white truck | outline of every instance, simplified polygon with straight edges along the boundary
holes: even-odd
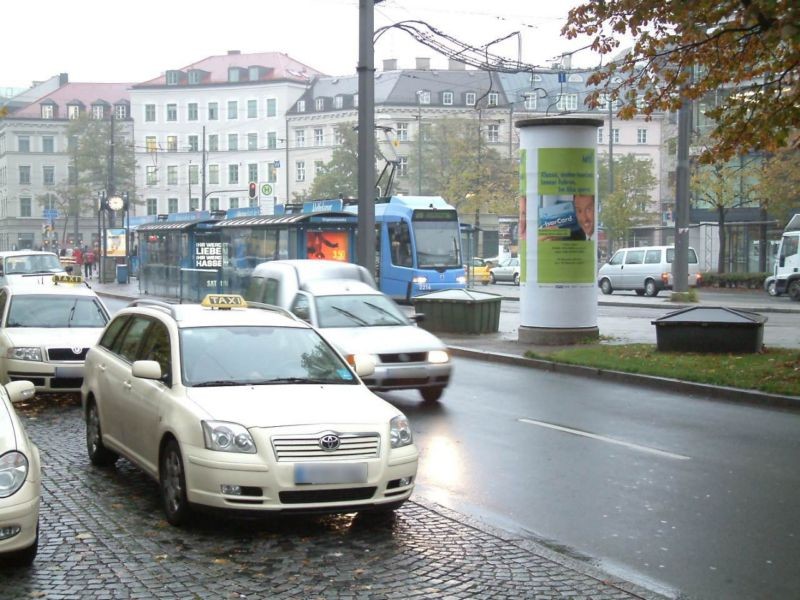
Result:
[[[794,301],[800,301],[800,212],[792,217],[784,230],[778,249],[777,258],[772,277],[775,294],[779,295],[785,293]]]

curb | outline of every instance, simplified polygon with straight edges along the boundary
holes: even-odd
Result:
[[[701,394],[716,400],[800,411],[800,397],[782,395],[743,389],[691,382],[669,378],[616,371],[530,358],[508,354],[476,350],[459,346],[447,346],[453,355],[487,361],[539,369],[558,373],[597,378],[612,382],[625,383],[658,389],[690,394]]]

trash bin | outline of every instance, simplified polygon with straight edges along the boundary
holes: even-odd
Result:
[[[752,312],[722,307],[691,307],[673,312],[651,322],[656,328],[658,351],[672,351],[722,353],[754,353],[762,350],[763,340],[763,327],[768,318]]]
[[[117,283],[124,284],[122,283],[127,283],[128,279],[128,264],[116,264],[116,277]]]
[[[475,334],[497,332],[499,328],[500,307],[502,296],[496,294],[467,289],[454,289],[428,293],[412,298],[416,314],[425,314],[425,319],[419,323],[424,329],[434,332],[461,333]]]

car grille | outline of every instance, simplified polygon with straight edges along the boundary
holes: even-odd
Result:
[[[402,363],[425,362],[427,358],[427,352],[414,352],[410,353],[393,353],[379,354],[381,362],[385,364],[392,363]]]
[[[355,488],[324,490],[292,491],[284,491],[279,493],[280,502],[284,504],[293,504],[314,503],[351,501],[364,500],[372,498],[377,488],[375,487],[363,487],[361,488]]]
[[[322,449],[319,444],[320,437],[326,434],[321,433],[310,435],[286,436],[276,436],[271,439],[277,462],[296,461],[301,461],[305,459],[321,460],[354,459],[376,458],[379,452],[380,436],[376,433],[338,434],[340,439],[340,446],[335,450],[331,451]]]
[[[50,379],[50,387],[53,389],[70,389],[80,388],[83,382],[83,378],[54,378],[56,377]]]
[[[88,348],[82,348],[80,352],[77,354],[73,352],[72,348],[50,348],[46,351],[48,352],[48,360],[53,361],[84,361],[88,352]]]

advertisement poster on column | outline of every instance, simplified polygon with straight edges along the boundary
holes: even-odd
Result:
[[[538,148],[538,195],[537,268],[538,284],[584,284],[595,285],[596,256],[595,241],[595,150],[590,148]]]
[[[106,256],[111,257],[126,257],[126,230],[123,228],[115,229],[106,229]]]

